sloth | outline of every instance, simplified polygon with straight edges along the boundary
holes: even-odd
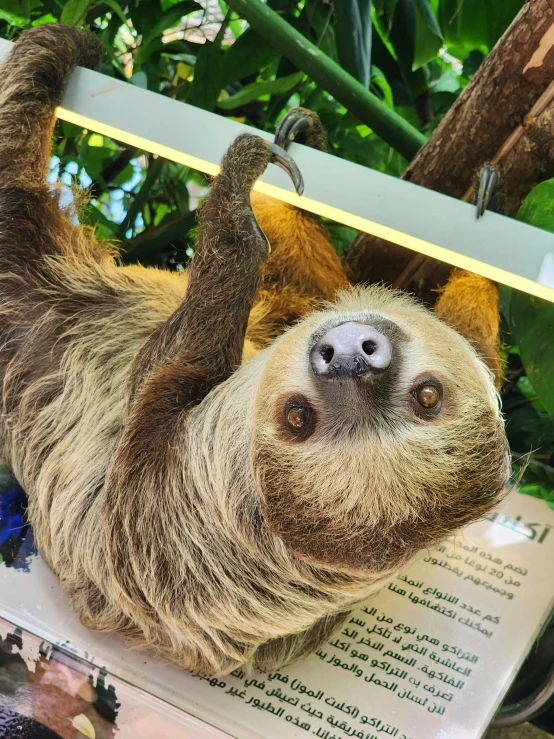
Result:
[[[47,181],[55,109],[74,65],[97,66],[101,47],[94,34],[56,24],[32,28],[19,38],[0,72],[0,295],[1,453],[28,494],[28,513],[42,557],[58,577],[82,623],[93,630],[121,633],[129,645],[146,649],[186,669],[222,676],[240,665],[267,671],[315,651],[363,599],[387,582],[422,551],[487,513],[504,495],[509,475],[508,451],[492,370],[497,370],[498,309],[496,287],[474,275],[456,272],[440,296],[434,314],[408,295],[379,286],[352,288],[320,220],[294,207],[251,195],[254,183],[272,161],[287,170],[300,190],[300,174],[285,148],[292,137],[323,149],[325,136],[316,116],[298,109],[284,119],[275,145],[252,133],[232,141],[202,208],[194,259],[185,275],[137,266],[120,266],[113,250],[97,243],[92,229],[82,225]]]

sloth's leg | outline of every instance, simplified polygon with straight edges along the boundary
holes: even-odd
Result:
[[[317,114],[305,108],[300,107],[289,110],[278,124],[275,135],[275,143],[287,151],[289,144],[293,141],[323,151],[327,151],[329,147],[327,134]]]
[[[1,68],[0,83],[0,186],[12,182],[45,184],[50,156],[51,139],[55,118],[55,109],[60,104],[67,78],[76,65],[96,67],[101,59],[101,42],[92,34],[73,27],[56,24],[48,24],[33,28],[21,36]]]
[[[47,265],[57,261],[49,259],[74,251],[74,243],[89,247],[90,238],[59,210],[57,195],[46,182],[49,163],[51,139],[56,107],[60,102],[67,77],[76,64],[96,65],[100,58],[100,42],[91,34],[75,28],[55,24],[36,27],[22,34],[0,67],[0,342],[0,380],[4,389],[2,401],[17,409],[22,389],[30,386],[33,378],[53,373],[62,349],[57,342],[63,329],[49,309],[59,296],[54,294],[66,279],[64,270],[60,269],[57,284]],[[11,385],[6,383],[4,371],[16,354],[20,357],[17,371],[11,373]],[[49,327],[37,330],[38,323],[47,313]],[[49,305],[43,289],[45,285],[53,300]]]

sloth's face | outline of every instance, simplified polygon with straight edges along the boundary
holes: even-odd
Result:
[[[331,309],[309,316],[275,343],[264,366],[257,399],[253,463],[268,525],[295,553],[311,561],[345,570],[383,572],[396,568],[419,551],[487,512],[502,497],[509,474],[508,449],[491,375],[468,342],[408,296],[379,288],[346,291]]]

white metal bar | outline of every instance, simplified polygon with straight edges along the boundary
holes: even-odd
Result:
[[[554,235],[550,233],[493,213],[487,213],[478,221],[471,205],[321,152],[293,144],[290,150],[305,178],[305,196],[297,197],[286,174],[272,166],[257,184],[257,190],[358,229],[554,302]],[[239,123],[91,71],[78,68],[71,77],[59,114],[60,118],[209,174],[217,174],[218,164],[230,142],[240,133],[251,129]],[[8,53],[12,43],[0,39],[0,59]]]

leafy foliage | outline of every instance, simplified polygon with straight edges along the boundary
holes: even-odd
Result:
[[[491,49],[510,24],[523,5],[523,0],[505,0],[484,3],[480,0],[440,0],[438,7],[438,19],[448,45],[455,47],[459,45],[470,45],[481,50],[486,53]]]

